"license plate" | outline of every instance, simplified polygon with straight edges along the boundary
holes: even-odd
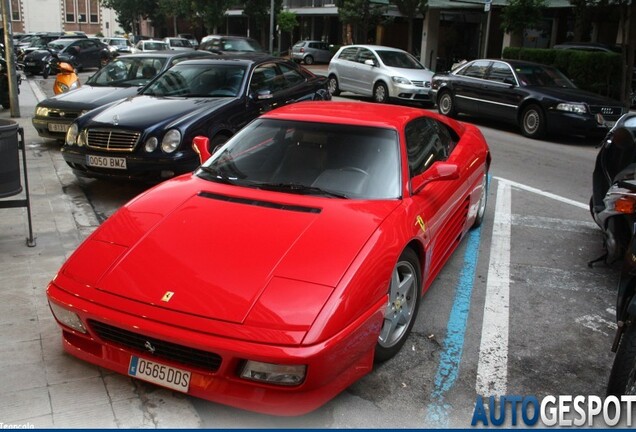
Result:
[[[26,66],[35,66],[35,62],[26,62]]]
[[[188,392],[191,375],[190,371],[185,371],[180,369],[135,356],[131,356],[128,374],[133,377],[169,388],[181,392]]]
[[[126,159],[121,157],[100,156],[92,155],[87,155],[87,165],[93,167],[105,168],[118,169],[127,169],[126,163]]]
[[[64,134],[67,130],[68,126],[67,124],[49,123],[48,126],[48,130],[52,132],[64,132]]]

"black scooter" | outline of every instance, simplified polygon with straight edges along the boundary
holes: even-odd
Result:
[[[608,395],[636,394],[636,242],[635,238],[636,230],[636,114],[628,113],[621,117],[604,139],[597,157],[593,178],[593,194],[590,201],[590,211],[595,221],[603,231],[606,254],[600,258],[589,263],[590,267],[595,262],[604,260],[608,265],[623,259],[618,288],[616,310],[618,327],[611,350],[616,353],[607,388]]]

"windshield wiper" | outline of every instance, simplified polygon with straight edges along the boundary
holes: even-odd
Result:
[[[262,189],[294,193],[312,195],[321,195],[347,199],[349,197],[345,194],[327,190],[317,187],[294,183],[279,183],[275,184],[261,183],[256,186]]]

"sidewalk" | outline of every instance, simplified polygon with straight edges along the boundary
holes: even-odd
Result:
[[[39,137],[30,122],[37,102],[46,96],[30,79],[21,83],[19,97],[21,118],[11,118],[9,109],[0,109],[0,119],[15,121],[24,130],[35,247],[27,247],[28,225],[26,208],[0,209],[0,389],[0,429],[15,426],[42,428],[193,428],[200,427],[200,420],[187,398],[156,387],[152,387],[96,367],[74,358],[62,351],[61,332],[50,312],[45,295],[47,284],[82,240],[98,226],[98,221],[72,173],[60,154],[59,144]],[[25,199],[25,192],[5,199]]]

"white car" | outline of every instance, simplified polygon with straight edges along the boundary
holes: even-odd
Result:
[[[155,40],[140,40],[135,46],[135,53],[138,53],[154,51],[166,51],[171,49],[166,42]]]
[[[344,91],[372,97],[376,102],[385,103],[391,99],[407,101],[420,101],[428,104],[432,102],[430,92],[433,72],[425,67],[413,56],[407,52],[400,49],[382,46],[370,45],[348,45],[340,48],[331,60],[328,69],[328,87],[331,94],[335,96]]]
[[[162,40],[167,43],[171,50],[189,51],[193,51],[195,49],[189,40],[184,38],[172,37],[167,37]]]

